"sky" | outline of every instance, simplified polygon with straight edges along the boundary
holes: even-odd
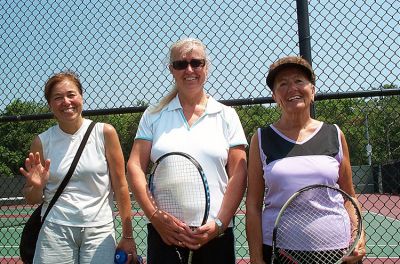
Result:
[[[44,102],[43,95],[44,83],[53,73],[67,69],[75,71],[80,75],[83,84],[86,109],[120,108],[134,106],[141,102],[156,103],[170,88],[173,81],[167,68],[169,45],[183,37],[195,37],[203,41],[207,47],[212,66],[205,88],[209,94],[220,100],[268,97],[270,93],[265,84],[265,76],[271,63],[282,56],[299,54],[297,28],[296,1],[169,1],[33,1],[7,0],[0,2],[0,110],[16,99],[39,102]],[[334,1],[309,1],[310,40],[312,61],[317,77],[317,92],[324,93],[375,89],[384,84],[399,84],[400,69],[399,46],[400,5],[398,0],[376,1]]]

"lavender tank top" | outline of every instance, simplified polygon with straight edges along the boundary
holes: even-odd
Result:
[[[262,215],[262,221],[263,243],[267,245],[272,245],[272,234],[275,220],[283,204],[288,200],[290,196],[303,187],[313,184],[324,184],[338,187],[339,167],[343,156],[339,127],[336,125],[321,123],[320,127],[311,135],[302,142],[297,142],[287,137],[279,131],[272,125],[257,130],[259,142],[260,155],[264,174],[265,188],[264,203],[264,207]]]

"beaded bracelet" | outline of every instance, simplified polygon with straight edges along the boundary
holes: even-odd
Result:
[[[123,239],[133,239],[133,236],[123,236]]]

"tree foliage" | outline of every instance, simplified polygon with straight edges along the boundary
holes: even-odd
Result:
[[[106,116],[102,116],[90,118],[98,122],[108,123],[114,126],[118,134],[125,159],[126,162],[129,156],[136,133],[140,119],[142,115],[141,113],[134,113],[130,114],[112,115]]]
[[[339,125],[346,137],[349,147],[352,165],[366,165],[370,161],[366,148],[369,143],[372,147],[370,158],[372,164],[380,164],[400,160],[400,125],[398,121],[400,113],[400,96],[387,96],[382,97],[328,100],[323,100],[315,102],[315,117],[322,121]],[[8,176],[19,175],[18,168],[22,166],[34,137],[56,123],[55,119],[38,121],[16,122],[0,123],[0,175]],[[279,119],[280,111],[275,105],[252,105],[235,107],[243,126],[248,142],[258,127],[264,127]],[[142,113],[132,113],[130,114],[122,114],[92,117],[88,117],[99,122],[110,123],[115,127],[119,135],[125,159],[128,159]],[[47,105],[33,102],[24,102],[20,100],[15,100],[1,113],[6,116],[15,115],[28,115],[32,113],[43,113],[48,112]],[[386,85],[382,89],[398,88],[393,85]],[[145,102],[139,102],[137,106],[145,106]]]
[[[19,174],[19,167],[23,166],[23,164],[29,150],[32,141],[37,134],[45,130],[55,122],[51,120],[47,120],[43,121],[36,121],[16,122],[0,123],[0,176],[13,176]],[[5,108],[2,114],[6,116],[21,115],[28,115],[34,113],[45,113],[49,111],[46,105],[34,102],[24,102],[18,99],[14,101]]]

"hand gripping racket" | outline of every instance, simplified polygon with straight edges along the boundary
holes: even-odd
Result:
[[[273,248],[273,263],[290,264],[301,264],[305,263],[309,264],[318,263],[331,264],[342,263],[342,258],[351,254],[358,243],[362,230],[362,219],[360,210],[357,204],[352,197],[339,188],[325,185],[311,185],[301,189],[292,195],[280,210],[274,225],[272,246]]]
[[[199,163],[192,157],[186,153],[178,152],[170,152],[157,159],[151,171],[149,178],[149,185],[150,191],[156,204],[159,209],[168,213],[187,224],[190,227],[195,228],[205,224],[208,218],[210,207],[210,194],[208,184],[203,170]],[[189,251],[188,263],[191,263],[193,251]],[[182,261],[179,251],[176,249],[179,259]]]

